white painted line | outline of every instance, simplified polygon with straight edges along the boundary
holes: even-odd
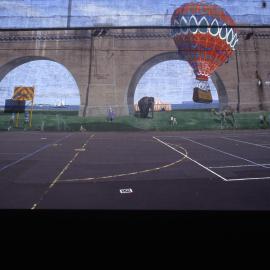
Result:
[[[236,133],[234,136],[232,133],[226,134],[228,132],[224,131],[221,133],[222,132],[213,133],[215,132],[205,135],[207,134],[200,134],[193,136],[188,136],[189,138],[191,137],[195,138],[200,137],[200,138],[204,137],[211,138],[220,138],[220,136],[227,136],[234,137],[238,138],[238,137],[243,135],[246,136],[268,136],[269,138],[270,132],[268,133],[248,133],[240,132],[242,133]],[[158,138],[180,138],[182,137],[182,133],[181,135],[167,135],[155,136]]]
[[[234,139],[227,137],[222,137],[220,138],[228,140],[242,143],[251,145],[260,147],[268,149],[270,149],[270,147],[263,145],[249,142],[240,140]]]
[[[194,143],[202,146],[213,150],[221,153],[227,155],[232,156],[232,157],[247,161],[247,162],[255,165],[261,167],[268,169],[269,169],[269,167],[262,165],[252,161],[236,155],[226,152],[216,148],[212,147],[208,145],[203,144],[193,140],[183,137],[182,138],[182,139],[190,141]]]
[[[234,168],[249,167],[258,167],[258,165],[249,164],[247,165],[236,165],[220,166],[213,166],[207,168],[216,169],[230,168]],[[261,165],[266,165],[264,166],[270,165],[270,164],[258,164]]]
[[[0,153],[0,155],[25,155],[29,153],[27,153]]]
[[[0,168],[0,172],[1,172],[10,167],[15,165],[24,160],[29,158],[42,151],[46,149],[52,145],[53,144],[47,144],[39,148],[35,151],[26,155],[21,158],[10,163]],[[68,135],[63,137],[54,142],[55,143],[57,143],[69,137],[74,134],[70,134]]]
[[[126,189],[120,189],[120,193],[123,194],[133,193],[133,190],[130,188]]]
[[[232,137],[239,137],[239,135],[252,136],[256,135],[257,136],[269,136],[269,133],[254,133],[256,132],[252,133],[253,132],[249,133],[240,133],[233,135],[230,134],[229,136]]]
[[[245,178],[231,179],[227,179],[227,181],[242,181],[255,180],[259,180],[270,179],[270,175],[269,177],[261,177],[249,178]]]
[[[183,153],[171,146],[167,143],[155,137],[152,137],[155,139],[166,146],[170,148],[178,153],[179,153],[184,156],[188,159],[192,161],[201,167],[215,175],[220,178],[224,181],[227,181],[227,179],[213,171],[207,167],[203,165],[195,160],[189,157],[185,154]]]

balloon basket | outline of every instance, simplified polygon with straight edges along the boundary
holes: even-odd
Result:
[[[193,91],[193,101],[199,103],[211,103],[213,101],[212,98],[211,91],[209,90],[204,90],[197,87],[195,87]]]

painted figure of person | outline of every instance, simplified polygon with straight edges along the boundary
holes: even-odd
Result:
[[[83,126],[82,124],[80,127],[80,132],[85,132],[86,130]]]
[[[29,112],[27,111],[25,111],[25,113],[24,117],[25,115],[24,120],[24,128],[25,130],[28,125],[29,127],[29,120],[30,122],[29,116]]]
[[[260,128],[263,128],[264,124],[264,117],[261,113],[259,117],[260,123]]]
[[[172,114],[171,113],[170,120],[170,124],[173,125],[174,118]]]
[[[9,120],[9,124],[8,131],[12,129],[11,128],[14,126],[15,120],[15,113],[12,113],[12,114]]]
[[[115,115],[113,109],[112,111],[112,107],[109,107],[108,114],[108,119],[111,123],[114,119]]]
[[[267,128],[267,118],[265,113],[263,116],[263,128]]]

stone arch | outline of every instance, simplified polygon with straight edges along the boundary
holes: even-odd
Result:
[[[73,73],[62,63],[47,57],[39,56],[27,56],[23,57],[19,57],[8,62],[0,67],[0,83],[6,75],[14,69],[20,66],[29,62],[40,60],[45,60],[54,62],[62,65],[65,69],[69,71],[69,72],[73,78],[74,79],[80,93],[79,85]],[[81,95],[79,95],[80,97],[80,106],[82,102]]]
[[[181,60],[181,56],[176,52],[168,52],[166,53],[162,53],[154,56],[147,60],[137,68],[137,69],[133,75],[131,80],[129,86],[127,94],[127,102],[130,115],[134,113],[134,96],[136,89],[137,85],[142,77],[149,69],[155,65],[165,61],[174,60]],[[221,109],[227,106],[228,104],[228,97],[225,86],[222,81],[222,80],[217,72],[214,72],[211,76],[211,78],[217,90],[220,106]]]

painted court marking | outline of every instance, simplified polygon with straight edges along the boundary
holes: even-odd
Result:
[[[227,155],[243,160],[247,161],[247,162],[255,165],[261,167],[268,169],[270,168],[268,167],[255,162],[239,156],[223,151],[217,148],[212,147],[208,145],[200,143],[196,141],[189,139],[190,138],[180,137],[183,139],[194,143],[202,146],[213,150],[224,154]]]
[[[26,155],[29,153],[0,153],[0,155]]]
[[[270,176],[265,176],[267,177],[260,177],[246,178],[242,178],[228,179],[228,181],[241,181],[256,180],[263,180],[270,179]]]
[[[71,182],[86,182],[100,180],[104,180],[109,181],[110,178],[114,178],[142,173],[150,172],[158,170],[172,166],[180,162],[186,158],[219,178],[223,181],[229,182],[236,181],[259,180],[270,179],[270,176],[263,177],[243,178],[234,178],[228,179],[219,174],[195,160],[188,156],[187,151],[182,147],[178,145],[174,145],[166,142],[154,136],[153,139],[169,148],[174,151],[182,155],[183,157],[176,161],[166,165],[152,169],[134,172],[107,176],[95,177],[84,178],[76,179],[66,179],[60,180],[61,176],[68,170],[71,165],[82,151],[85,151],[85,148],[90,140],[95,136],[93,135],[89,138],[88,138],[81,148],[74,149],[76,152],[72,159],[69,161],[63,169],[52,182],[41,197],[38,202],[34,203],[31,209],[36,209],[43,200],[48,192],[58,183]],[[245,166],[257,166],[265,168],[270,168],[265,166],[270,164],[260,164],[244,158],[221,150],[198,142],[187,138],[177,136],[180,138],[194,143],[216,151],[245,161],[253,165],[233,165],[230,167]],[[129,188],[119,190],[121,194],[130,193],[134,191]],[[30,155],[34,155],[36,151],[42,151],[44,147],[48,147],[50,145],[46,145],[32,153]],[[28,155],[22,158],[24,159],[30,156]],[[18,163],[21,159],[15,162]],[[179,150],[181,147],[182,151]]]
[[[81,152],[76,152],[72,159],[71,159],[63,169],[52,182],[42,195],[37,203],[34,203],[31,209],[32,210],[36,209],[37,207],[45,197],[47,194],[54,186],[58,181],[63,174],[68,170],[69,166],[73,163],[80,153]],[[90,136],[83,145],[82,148],[85,148],[88,143],[95,135],[94,134]]]
[[[205,169],[209,171],[214,174],[220,178],[224,181],[230,182],[235,181],[239,181],[258,180],[263,180],[270,179],[270,177],[269,176],[263,177],[243,178],[235,178],[227,179],[224,177],[211,170],[211,168],[216,168],[214,167],[207,167],[194,160],[189,157],[186,157],[191,160]],[[251,163],[254,163],[251,165],[240,165],[241,166],[257,166],[265,168],[270,168],[264,166],[269,164],[259,164],[252,161],[247,160],[241,157],[236,156],[232,154],[228,153],[210,146],[206,145],[200,143],[187,138],[182,137],[180,138],[188,140],[192,142],[203,146],[228,155],[236,157],[242,159]],[[184,154],[175,149],[165,142],[164,142],[159,139],[154,137],[154,138],[162,143],[168,147],[179,153],[183,155]],[[224,167],[233,167],[231,166],[221,166]],[[239,165],[233,165],[235,168],[236,166],[238,167]]]
[[[226,181],[228,180],[219,174],[210,169],[197,161],[189,157],[185,154],[179,151],[178,150],[171,146],[167,143],[155,137],[153,137],[154,139],[163,144],[169,148],[184,156],[188,159],[195,163],[206,170],[215,175],[224,181]]]
[[[253,143],[247,141],[237,140],[239,139],[234,139],[227,137],[222,137],[220,138],[228,140],[242,143],[247,144],[254,146],[260,147],[268,149],[270,149],[270,147],[264,145]]]
[[[187,155],[187,150],[182,147],[178,145],[175,145],[175,146],[180,148],[185,152],[184,157],[174,162],[158,167],[144,170],[131,172],[129,173],[125,173],[112,175],[95,177],[82,178],[70,179],[66,179],[60,180],[58,181],[62,183],[77,182],[95,182],[98,180],[100,183],[103,180],[107,182],[112,181],[113,178],[117,178],[125,176],[129,176],[134,175],[148,173],[156,171],[170,167],[175,165],[181,162],[185,159]]]
[[[243,135],[254,136],[254,135],[259,136],[269,136],[269,133],[259,133],[253,132],[247,133],[241,132],[241,133],[233,135],[229,134],[230,137],[237,137],[238,139],[239,135]]]
[[[51,142],[50,144],[47,144],[28,154],[24,156],[19,159],[12,162],[6,165],[1,168],[0,167],[0,172],[4,171],[4,170],[17,164],[24,160],[29,158],[46,149],[50,147],[51,146],[52,146]],[[55,143],[57,143],[73,135],[74,134],[71,134],[67,135],[61,138],[54,142]]]
[[[250,164],[244,164],[240,165],[235,165],[219,166],[211,166],[207,168],[216,169],[221,169],[225,168],[223,169],[230,168],[234,168],[249,167],[258,167],[258,165]],[[270,164],[258,164],[261,165],[266,166],[270,165]]]

